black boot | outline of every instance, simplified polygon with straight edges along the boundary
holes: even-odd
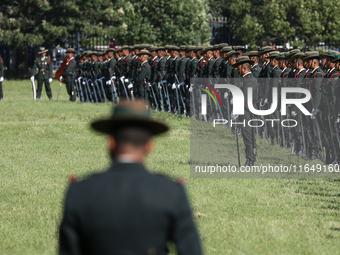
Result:
[[[251,160],[247,158],[247,160],[244,166],[245,167],[249,167],[254,166],[254,161]]]

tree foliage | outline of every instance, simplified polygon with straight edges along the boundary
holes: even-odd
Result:
[[[340,9],[340,2],[337,0],[330,0],[326,1],[314,0],[255,0],[250,1],[246,0],[224,0],[220,1],[214,0],[210,0],[209,6],[215,6],[215,1],[217,5],[222,7],[218,13],[216,8],[211,7],[211,12],[215,15],[227,15],[230,19],[232,28],[235,34],[235,38],[241,43],[250,45],[252,48],[256,45],[260,45],[264,43],[273,42],[282,44],[288,42],[292,45],[301,47],[310,46],[315,46],[324,41],[333,44],[340,42],[339,27],[340,29],[340,16],[337,14]]]

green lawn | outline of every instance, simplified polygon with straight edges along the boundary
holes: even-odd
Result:
[[[103,171],[109,164],[105,137],[99,135],[89,129],[90,120],[109,115],[111,108],[111,104],[85,104],[69,102],[65,87],[62,87],[58,103],[56,101],[59,85],[55,80],[52,84],[53,101],[49,101],[43,90],[41,101],[33,101],[30,81],[4,81],[4,100],[0,102],[0,243],[0,254],[55,254],[57,250],[58,225],[60,221],[63,199],[70,175],[74,174],[80,178],[96,171]],[[340,254],[340,180],[328,179],[230,179],[223,178],[205,179],[190,178],[190,122],[188,118],[162,113],[155,113],[156,118],[166,121],[171,127],[171,132],[167,135],[157,138],[155,150],[147,162],[148,168],[167,175],[174,179],[184,176],[187,180],[186,186],[192,205],[204,249],[207,254]],[[307,162],[289,154],[289,150],[269,145],[264,141],[259,141],[258,150],[258,162],[291,163],[301,164]],[[227,133],[228,142],[235,147],[235,137]],[[230,162],[237,162],[236,154],[230,151]],[[240,137],[242,163],[244,163],[244,147]]]

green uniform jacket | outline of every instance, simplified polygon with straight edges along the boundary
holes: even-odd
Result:
[[[151,74],[150,83],[152,84],[156,82],[157,80],[157,73],[159,62],[159,61],[158,57],[156,57],[153,59],[150,58],[151,62],[151,66],[150,64],[151,70]]]
[[[43,59],[41,57],[37,57],[34,63],[33,67],[31,71],[31,76],[34,76],[36,73],[37,68],[38,70],[37,80],[42,80],[52,78],[53,69],[52,68],[52,62],[50,57],[45,56]]]
[[[318,67],[310,73],[313,80],[311,84],[311,92],[314,103],[314,108],[315,110],[319,108],[321,101],[322,93],[322,89],[321,85],[324,77],[324,74],[320,67]]]
[[[59,255],[74,254],[164,254],[168,254],[167,242],[172,241],[176,246],[178,254],[198,255],[202,254],[200,242],[194,222],[191,209],[184,189],[181,185],[170,180],[163,176],[150,173],[142,164],[115,162],[106,172],[93,175],[85,180],[70,184],[67,191],[59,234]]]
[[[222,58],[220,57],[216,59],[213,65],[213,70],[212,72],[213,78],[220,78],[221,76],[221,70]]]
[[[180,83],[185,81],[186,75],[186,67],[188,59],[184,56],[179,59],[178,70],[178,79]]]
[[[251,71],[256,79],[259,78],[260,72],[261,70],[258,64],[256,64],[252,66]]]
[[[5,66],[2,58],[0,56],[0,77],[4,77],[4,74]]]
[[[205,77],[208,78],[214,78],[213,75],[213,70],[214,64],[216,60],[212,57],[207,61],[207,65],[205,69]]]
[[[165,57],[163,57],[159,59],[158,66],[157,75],[158,79],[157,77],[157,82],[159,82],[163,80],[166,72],[166,65],[167,59],[166,61]]]
[[[195,56],[191,61],[189,66],[189,70],[188,75],[189,73],[189,78],[195,78],[197,77],[197,73],[198,69],[197,68],[198,64],[198,60]]]
[[[70,83],[74,81],[71,79],[75,79],[75,75],[76,65],[74,58],[71,58],[66,65],[65,70],[64,68],[63,79],[64,79],[66,83]]]
[[[258,87],[257,82],[255,78],[251,72],[249,73],[243,77],[241,84],[240,82],[240,87],[244,95],[245,110],[249,111],[248,104],[248,88],[251,87],[253,88],[253,95],[252,100],[253,98],[253,104],[255,104],[257,100],[258,94]]]
[[[150,79],[151,75],[151,68],[149,64],[147,63],[149,62],[144,62],[146,63],[141,64],[140,70],[136,78],[135,84],[137,85],[141,84],[144,80],[145,79]]]
[[[274,87],[279,88],[280,78],[282,71],[279,67],[278,65],[274,67],[273,68],[271,74],[269,85],[268,93],[266,97],[271,104],[273,101],[272,95],[272,91]],[[279,91],[278,94],[279,96]]]

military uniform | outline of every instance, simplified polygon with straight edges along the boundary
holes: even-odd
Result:
[[[141,66],[138,71],[136,79],[134,85],[134,87],[136,91],[136,97],[142,98],[146,99],[148,98],[145,98],[145,92],[146,94],[145,87],[146,87],[147,91],[149,90],[147,86],[151,76],[151,68],[147,60],[146,62],[141,63]],[[142,50],[139,55],[143,55],[145,54],[150,56],[150,53],[147,51]]]
[[[182,185],[174,182],[163,176],[150,173],[143,164],[133,160],[127,161],[116,155],[111,166],[105,173],[96,174],[82,181],[71,183],[67,191],[59,234],[59,255],[74,254],[143,254],[147,255],[155,254],[164,255],[168,253],[167,244],[170,240],[175,244],[178,254],[201,255],[202,251],[198,234],[194,222],[191,209],[184,189]],[[110,135],[115,130],[124,125],[128,125],[147,129],[154,136],[165,132],[169,129],[165,124],[152,120],[144,102],[120,102],[114,109],[113,115],[108,119],[100,120],[92,123],[92,127],[96,130]]]
[[[3,60],[0,55],[0,100],[4,99],[3,98],[3,94],[2,83],[4,79],[4,72],[5,68]]]
[[[45,87],[46,93],[49,99],[51,100],[52,98],[52,92],[50,86],[50,82],[52,78],[53,69],[52,68],[52,62],[50,57],[44,56],[46,57],[37,57],[31,70],[31,75],[33,78],[36,73],[37,68],[38,69],[37,80],[37,84],[38,86],[36,91],[36,95],[37,99],[40,99],[42,90],[43,83],[45,83]],[[43,51],[39,52],[40,54],[45,53],[49,50],[41,49]]]
[[[66,84],[67,93],[68,93],[70,97],[70,101],[75,101],[76,99],[75,91],[74,86],[75,73],[76,69],[76,65],[74,57],[73,57],[69,59],[64,70],[63,76],[62,77]],[[74,49],[68,49],[68,51],[66,51],[66,53],[71,52],[71,53],[75,53]]]

